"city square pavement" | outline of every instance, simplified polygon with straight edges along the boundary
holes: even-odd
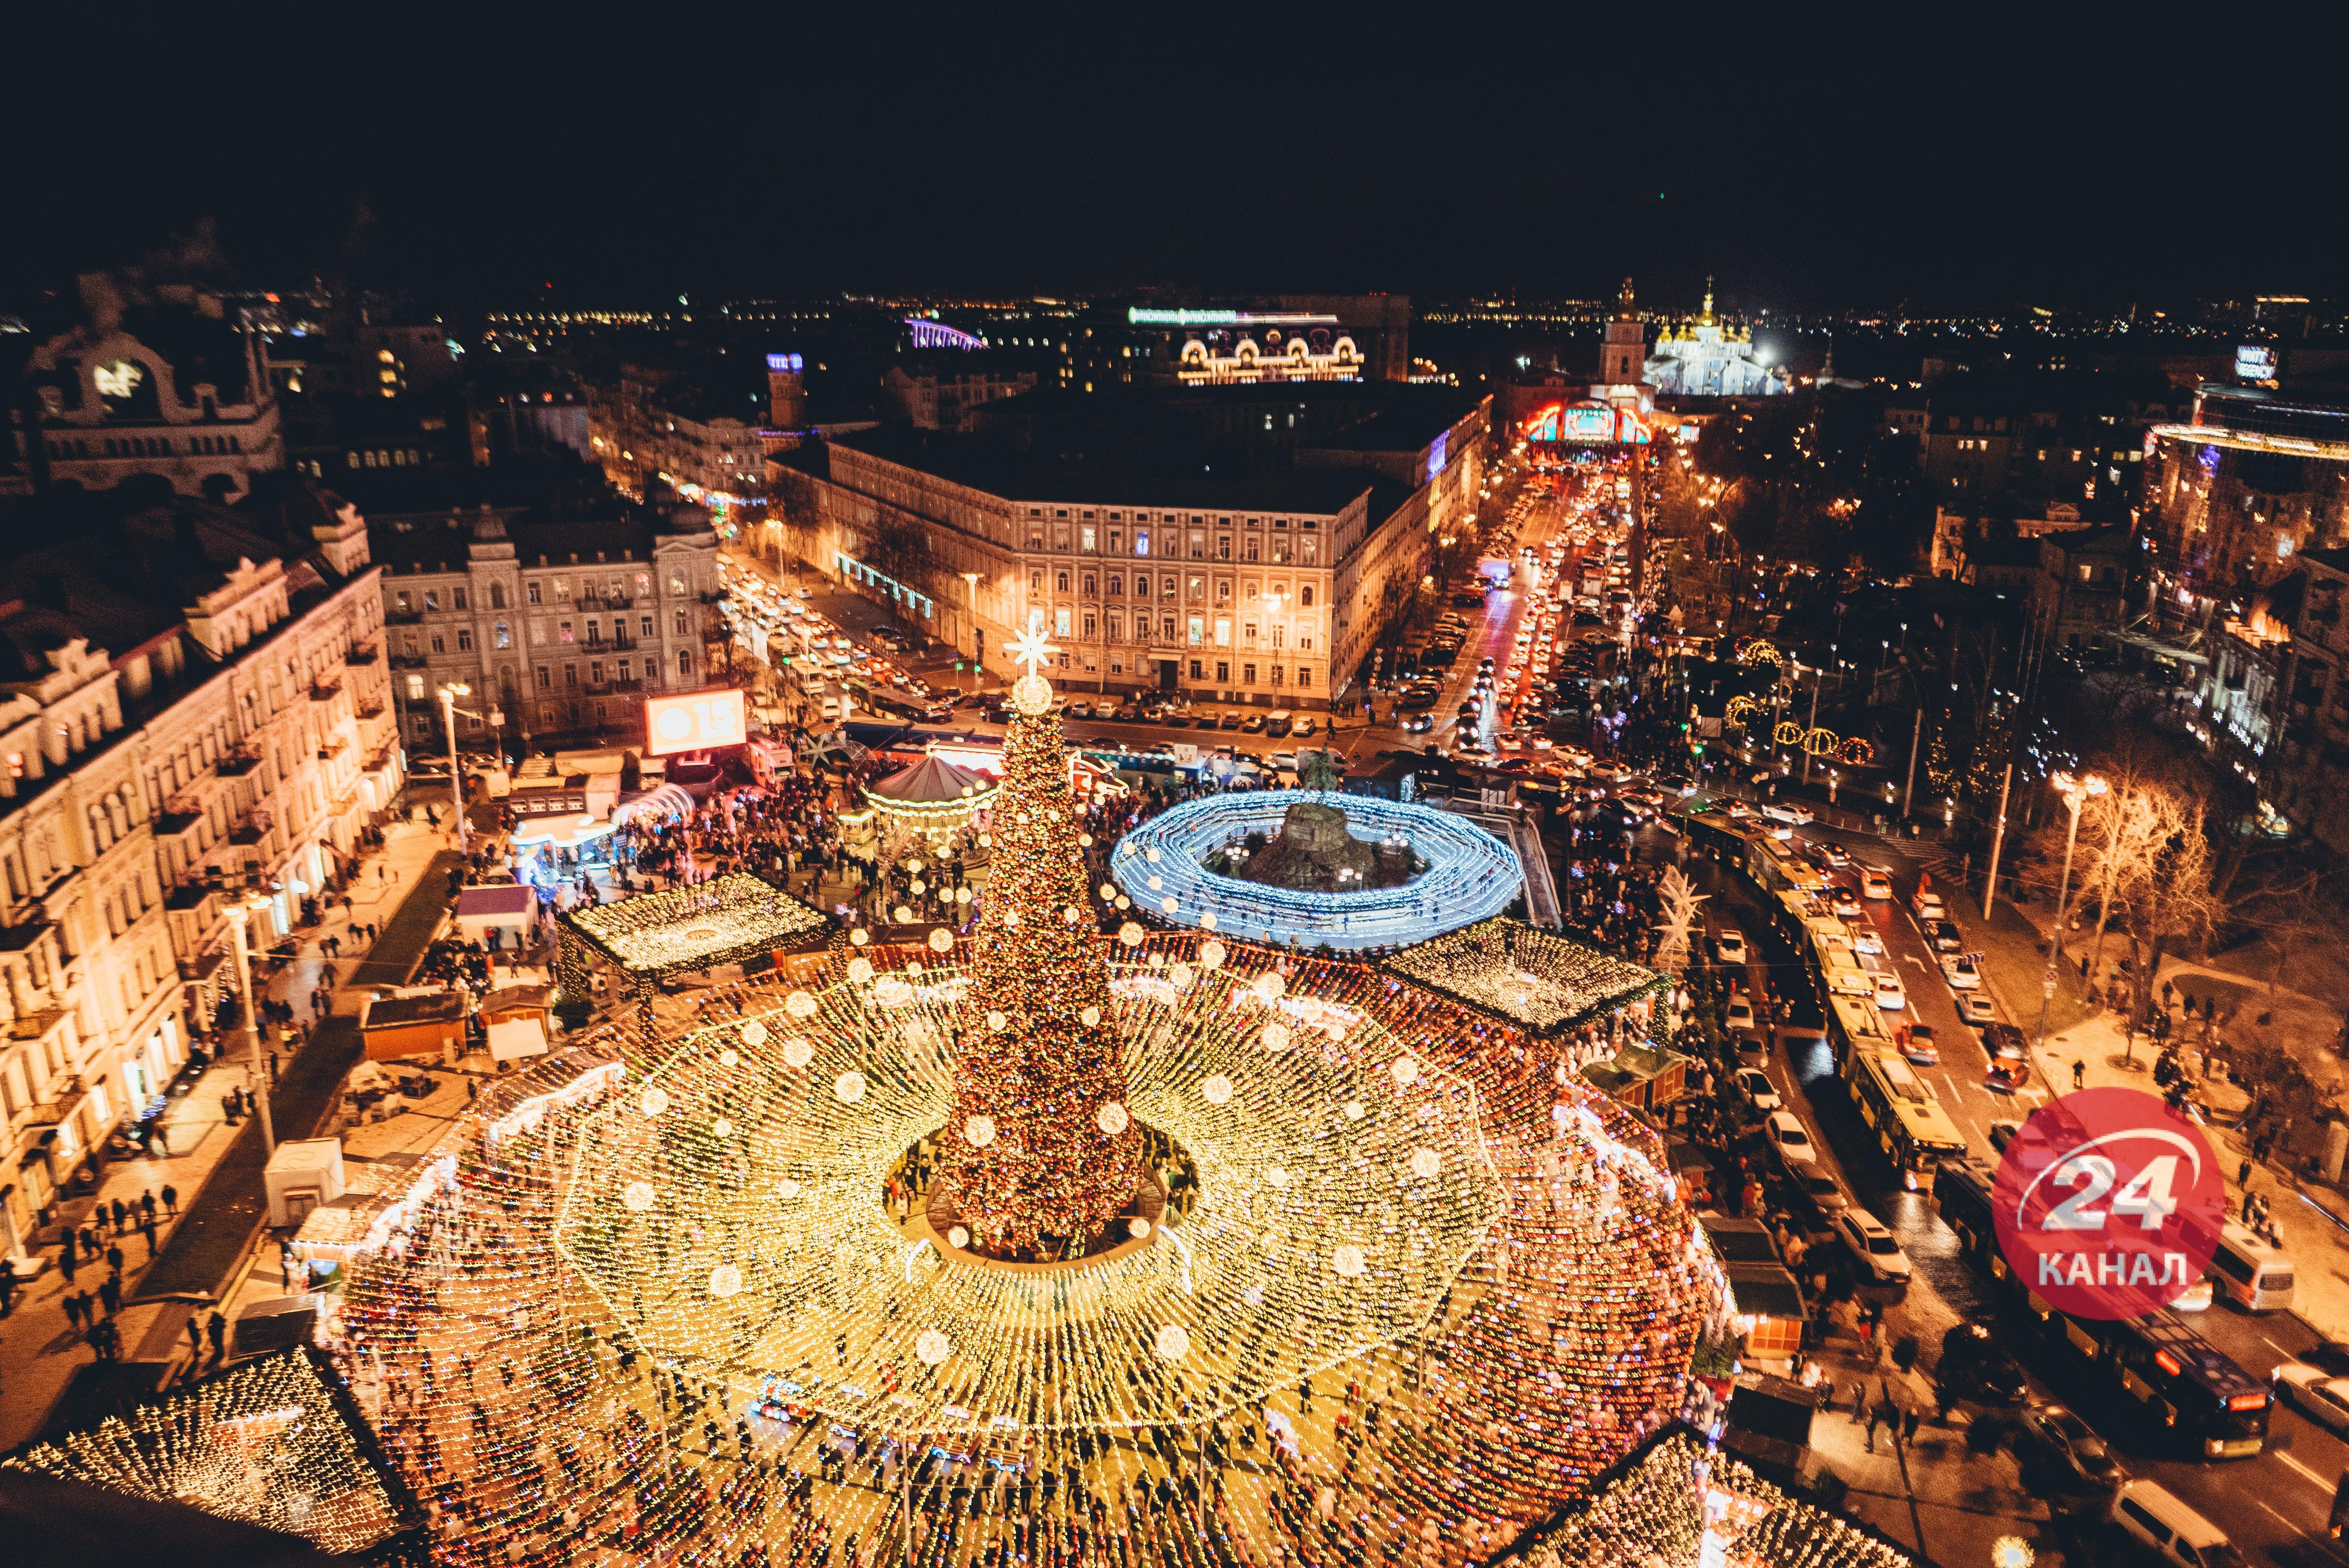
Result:
[[[208,1315],[216,1298],[228,1308],[285,1293],[261,1213],[259,1138],[250,1118],[228,1124],[224,1097],[256,1085],[241,1028],[213,1041],[224,1049],[185,1097],[173,1099],[161,1117],[169,1155],[119,1161],[107,1168],[94,1199],[106,1207],[172,1188],[179,1213],[159,1212],[159,1250],[153,1256],[136,1226],[115,1238],[110,1222],[102,1228],[124,1253],[121,1368],[95,1366],[96,1354],[67,1324],[62,1304],[68,1292],[95,1291],[108,1271],[103,1261],[80,1264],[69,1287],[57,1265],[57,1247],[43,1248],[41,1274],[19,1286],[11,1313],[0,1322],[0,1452],[16,1446],[67,1419],[101,1413],[118,1389],[150,1389],[186,1370],[195,1355],[184,1329],[191,1315]],[[409,897],[419,894],[416,920],[445,895],[445,872],[432,878],[437,859],[450,851],[450,834],[420,824],[393,823],[383,849],[366,857],[350,887],[353,908],[298,934],[285,960],[255,967],[255,990],[312,1019],[310,996],[322,983],[333,986],[333,1010],[297,1054],[271,1025],[262,1048],[280,1053],[276,1132],[281,1139],[307,1134],[331,1111],[357,1046],[357,1019],[364,991],[349,983],[366,959],[347,931],[352,922],[387,927],[382,946],[390,946]],[[342,936],[344,958],[329,961],[318,945],[324,936]],[[96,1206],[82,1199],[67,1210],[96,1224]]]

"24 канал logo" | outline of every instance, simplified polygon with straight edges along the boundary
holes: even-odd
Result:
[[[2203,1277],[2225,1217],[2226,1193],[2220,1163],[2199,1127],[2155,1096],[2129,1088],[2104,1088],[2076,1092],[2034,1112],[2003,1153],[1993,1188],[1997,1237],[2008,1263],[2038,1296],[2075,1317],[2114,1320],[2137,1317],[2166,1305]]]

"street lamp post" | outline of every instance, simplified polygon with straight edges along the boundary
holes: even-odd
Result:
[[[256,1096],[266,1157],[274,1156],[275,1147],[271,1103],[273,1088],[264,1064],[247,941],[248,923],[254,913],[267,908],[267,901],[255,893],[228,905],[226,912],[230,923],[243,1011],[243,1019],[249,1056],[249,1072],[259,1088]]]
[[[457,820],[458,851],[462,856],[468,850],[468,838],[460,764],[459,758],[457,733],[455,729],[455,698],[471,695],[470,686],[460,683],[451,683],[439,687],[447,727],[451,770],[451,792]]]
[[[2106,793],[2107,786],[2099,776],[2088,775],[2076,779],[2066,773],[2057,772],[2052,780],[2069,809],[2065,852],[2059,882],[2059,895],[2048,963],[2043,979],[2043,997],[2037,1033],[2039,1048],[2044,1048],[2048,1008],[2056,985],[2056,965],[2062,956],[2065,914],[2068,900],[2068,882],[2082,808],[2086,799]]]
[[[974,640],[973,653],[975,674],[983,674],[983,647],[981,643],[982,634],[978,627],[976,607],[976,585],[980,574],[975,572],[964,572],[959,573],[967,584]]]

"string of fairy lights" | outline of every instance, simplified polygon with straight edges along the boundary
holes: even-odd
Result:
[[[1504,911],[1522,892],[1523,871],[1510,847],[1455,813],[1374,797],[1333,792],[1282,791],[1214,795],[1183,802],[1131,830],[1121,840],[1111,873],[1133,903],[1174,921],[1249,940],[1345,949],[1414,944]],[[1203,863],[1237,836],[1278,830],[1289,806],[1301,802],[1341,809],[1357,836],[1405,840],[1428,869],[1398,887],[1340,892],[1299,892],[1217,874]]]
[[[1726,1332],[1733,1304],[1649,1129],[1576,1080],[1557,1043],[1370,967],[1323,963],[1194,932],[1094,934],[1103,892],[1081,882],[1082,831],[1069,806],[1047,688],[1015,693],[1033,756],[1009,768],[989,828],[1003,836],[975,939],[845,948],[821,985],[765,974],[607,1026],[487,1094],[440,1150],[455,1171],[380,1243],[352,1257],[330,1337],[404,1470],[430,1479],[468,1542],[595,1541],[710,1561],[833,1553],[948,1568],[991,1549],[1083,1557],[1116,1532],[1126,1560],[1347,1555],[1364,1540],[1419,1542],[1429,1527],[1485,1556],[1545,1522],[1678,1410],[1698,1337]],[[962,1191],[968,1153],[1011,1147],[1117,1150],[1097,1187],[993,1197]],[[1098,1191],[1109,1210],[1106,1250],[1063,1249],[1067,1194]],[[964,1220],[1014,1212],[1040,1245],[986,1251]],[[910,1152],[957,1205],[899,1205]]]
[[[1418,1328],[1501,1212],[1500,1176],[1482,1146],[1474,1085],[1422,1061],[1360,1008],[1288,994],[1278,971],[1236,974],[1221,944],[1210,942],[1186,964],[1155,953],[1112,972],[1106,1025],[1123,1042],[1131,1116],[1187,1154],[1199,1192],[1184,1221],[1143,1233],[1144,1245],[1060,1274],[993,1269],[892,1222],[879,1199],[892,1165],[951,1113],[949,1041],[973,981],[956,967],[847,983],[735,1025],[704,1031],[589,1123],[557,1244],[639,1344],[655,1356],[851,1420],[885,1419],[927,1431],[1120,1427],[1204,1419]]]

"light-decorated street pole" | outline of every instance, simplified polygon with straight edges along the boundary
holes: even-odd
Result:
[[[249,921],[258,913],[268,908],[268,901],[256,892],[229,904],[225,912],[231,926],[243,1011],[243,1023],[248,1046],[249,1073],[258,1087],[255,1097],[264,1137],[265,1157],[274,1156],[275,1147],[271,1101],[274,1088],[264,1068],[251,968],[251,956],[247,940]]]
[[[446,722],[451,767],[451,795],[457,820],[457,846],[460,856],[467,852],[468,841],[464,794],[455,725],[456,697],[471,695],[470,686],[460,683],[450,683],[439,687]]]
[[[2057,965],[2061,958],[2068,895],[2068,882],[2082,808],[2087,799],[2107,793],[2107,785],[2100,777],[2089,774],[2077,779],[2060,771],[2052,777],[2055,788],[2063,796],[2069,810],[2066,845],[2059,883],[2059,895],[2048,962],[2043,976],[2043,997],[2037,1031],[2037,1049],[2044,1049],[2049,1006],[2056,986]]]

